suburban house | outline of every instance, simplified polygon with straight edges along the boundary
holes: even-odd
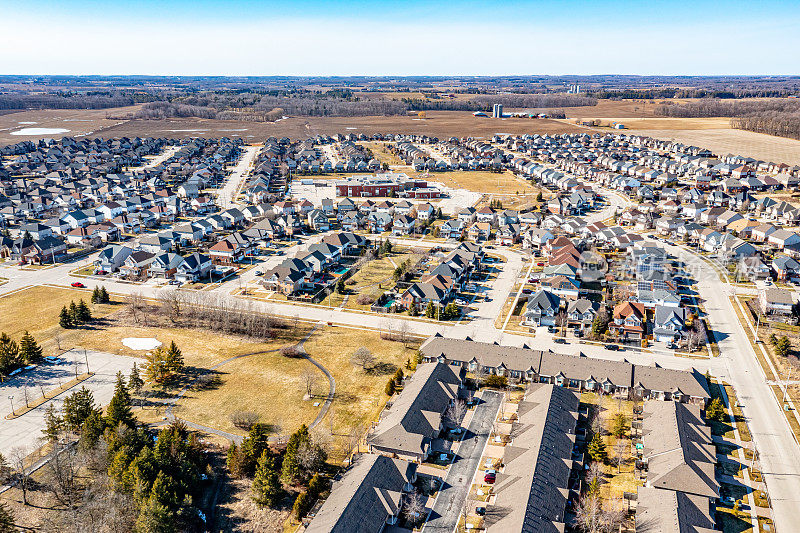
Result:
[[[383,530],[386,525],[391,526],[397,522],[403,509],[404,494],[414,490],[413,484],[417,478],[417,464],[415,463],[376,454],[361,454],[356,457],[355,461],[340,479],[334,483],[330,494],[304,531],[308,533],[375,533]]]
[[[646,317],[645,308],[643,304],[636,302],[622,302],[614,308],[613,313],[612,320],[609,324],[609,328],[611,332],[626,340],[631,339],[636,340],[644,338],[647,332],[646,325]]]
[[[550,326],[555,324],[555,318],[559,311],[560,307],[560,298],[551,292],[544,290],[540,290],[529,296],[523,315],[522,325],[545,326]]]
[[[791,292],[785,289],[772,287],[759,292],[759,306],[762,312],[766,315],[791,315],[794,302]]]

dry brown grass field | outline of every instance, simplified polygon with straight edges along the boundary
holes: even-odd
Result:
[[[508,171],[498,173],[486,171],[451,171],[449,172],[437,172],[428,174],[428,180],[441,183],[451,188],[462,189],[490,194],[511,195],[530,193],[536,194],[540,189],[534,186],[530,182],[516,177],[512,172]],[[409,172],[412,176],[421,176],[425,173]]]
[[[49,137],[58,138],[65,136],[109,136],[103,132],[108,128],[120,124],[123,120],[106,118],[123,116],[136,111],[140,106],[125,107],[95,110],[30,110],[0,114],[0,145],[14,144],[26,140],[36,140]],[[66,133],[56,135],[18,136],[9,134],[24,128],[61,128],[71,130]]]
[[[107,121],[104,117],[108,114],[122,114],[121,109],[93,111],[25,111],[0,117],[0,129],[11,128],[0,132],[0,145],[12,144],[25,139],[37,140],[48,135],[26,137],[11,136],[7,133],[24,126],[17,124],[22,121],[40,122],[34,127],[61,127],[73,130],[64,136],[90,132],[105,137],[138,136],[160,136],[173,138],[239,136],[246,140],[259,141],[271,136],[299,139],[319,134],[352,133],[400,133],[423,134],[440,137],[465,136],[487,137],[499,132],[520,134],[527,133],[560,133],[580,131],[576,126],[549,120],[477,118],[468,112],[447,111],[429,112],[424,120],[414,115],[398,116],[342,117],[291,117],[272,123],[261,123],[191,118],[181,119],[149,120]],[[89,127],[89,122],[63,122],[69,112],[74,120],[92,118],[97,126]],[[80,124],[81,132],[77,131],[76,124]],[[63,135],[49,135],[58,138]]]
[[[652,129],[632,130],[634,133],[668,140],[674,140],[684,143],[708,148],[718,155],[739,154],[767,161],[781,162],[793,165],[800,164],[800,141],[741,130],[726,128],[728,129]]]

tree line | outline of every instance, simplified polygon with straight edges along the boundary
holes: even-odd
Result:
[[[733,100],[703,99],[702,101],[679,104],[666,104],[656,107],[655,113],[662,116],[686,118],[691,117],[731,117],[731,127],[777,136],[800,139],[800,99],[771,99],[739,101]]]

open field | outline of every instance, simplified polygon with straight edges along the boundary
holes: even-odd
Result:
[[[428,174],[427,180],[434,182],[438,182],[455,189],[464,189],[472,191],[491,194],[514,195],[521,193],[538,193],[540,189],[534,186],[530,182],[516,178],[512,172],[506,171],[497,173],[486,171],[450,171],[448,172],[437,172]],[[423,176],[424,173],[410,172],[411,176]]]
[[[92,110],[27,110],[0,115],[0,145],[14,144],[26,140],[37,140],[43,138],[59,138],[65,136],[109,136],[104,132],[108,128],[123,123],[123,120],[106,118],[110,116],[122,116],[136,111],[138,106]],[[61,128],[71,130],[66,133],[58,134],[23,136],[10,135],[11,132],[30,127],[37,128]]]
[[[579,127],[550,120],[512,119],[497,120],[474,117],[470,112],[454,111],[430,111],[424,120],[414,115],[400,116],[336,117],[291,117],[272,123],[263,123],[192,118],[157,120],[130,120],[114,125],[117,121],[105,121],[97,127],[87,128],[88,122],[76,122],[87,131],[102,132],[103,137],[142,136],[159,136],[176,138],[238,136],[248,140],[261,140],[270,136],[285,136],[297,139],[303,139],[317,134],[354,133],[408,133],[425,134],[439,137],[464,136],[487,137],[499,132],[520,134],[527,133],[563,133],[580,131]],[[73,120],[84,117],[96,119],[105,117],[106,113],[118,115],[119,109],[93,111],[25,111],[0,117],[0,129],[6,122],[15,129],[19,121],[31,121],[42,122],[36,127],[61,127],[73,129],[63,124],[63,119],[46,122],[36,119],[48,116],[65,117],[69,113],[75,113]],[[15,143],[27,138],[36,139],[41,137],[24,137],[8,136],[8,130],[0,132],[0,145]],[[57,138],[63,135],[48,135]],[[65,135],[76,135],[75,131]]]
[[[60,335],[62,348],[70,347],[91,329],[82,329],[64,330],[58,325],[59,313],[62,307],[73,301],[78,302],[81,298],[89,305],[91,297],[91,291],[36,286],[15,292],[0,299],[0,332],[4,332],[16,340],[27,330],[32,334],[43,347],[46,355],[56,352],[55,336]],[[113,303],[103,305],[90,305],[95,318],[106,316],[118,308]]]
[[[731,118],[725,117],[681,118],[664,118],[660,117],[650,118],[634,118],[616,117],[606,118],[592,117],[600,121],[599,128],[604,129],[610,128],[616,122],[620,122],[625,125],[626,130],[641,130],[645,129],[652,130],[696,130],[719,129],[730,129]],[[570,122],[567,118],[566,122]]]
[[[695,145],[707,148],[719,155],[724,155],[732,153],[769,161],[780,162],[793,165],[800,164],[800,141],[741,130],[726,128],[728,129],[650,129],[632,130],[633,133]]]
[[[397,368],[405,368],[405,361],[416,356],[417,343],[406,348],[401,342],[382,340],[378,332],[337,327],[317,330],[304,345],[307,352],[330,371],[336,381],[337,393],[327,418],[323,422],[323,426],[332,427],[333,435],[347,435],[353,427],[364,427],[376,419],[387,399],[384,388],[389,377],[393,375]],[[366,371],[353,365],[350,360],[358,347],[365,347],[371,351],[375,357],[375,365]]]

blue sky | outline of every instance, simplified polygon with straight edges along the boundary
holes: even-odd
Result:
[[[449,2],[358,0],[319,1],[181,0],[100,1],[0,0],[0,74],[296,75],[459,75],[548,74],[800,74],[800,1],[745,2],[677,1],[572,1]]]

